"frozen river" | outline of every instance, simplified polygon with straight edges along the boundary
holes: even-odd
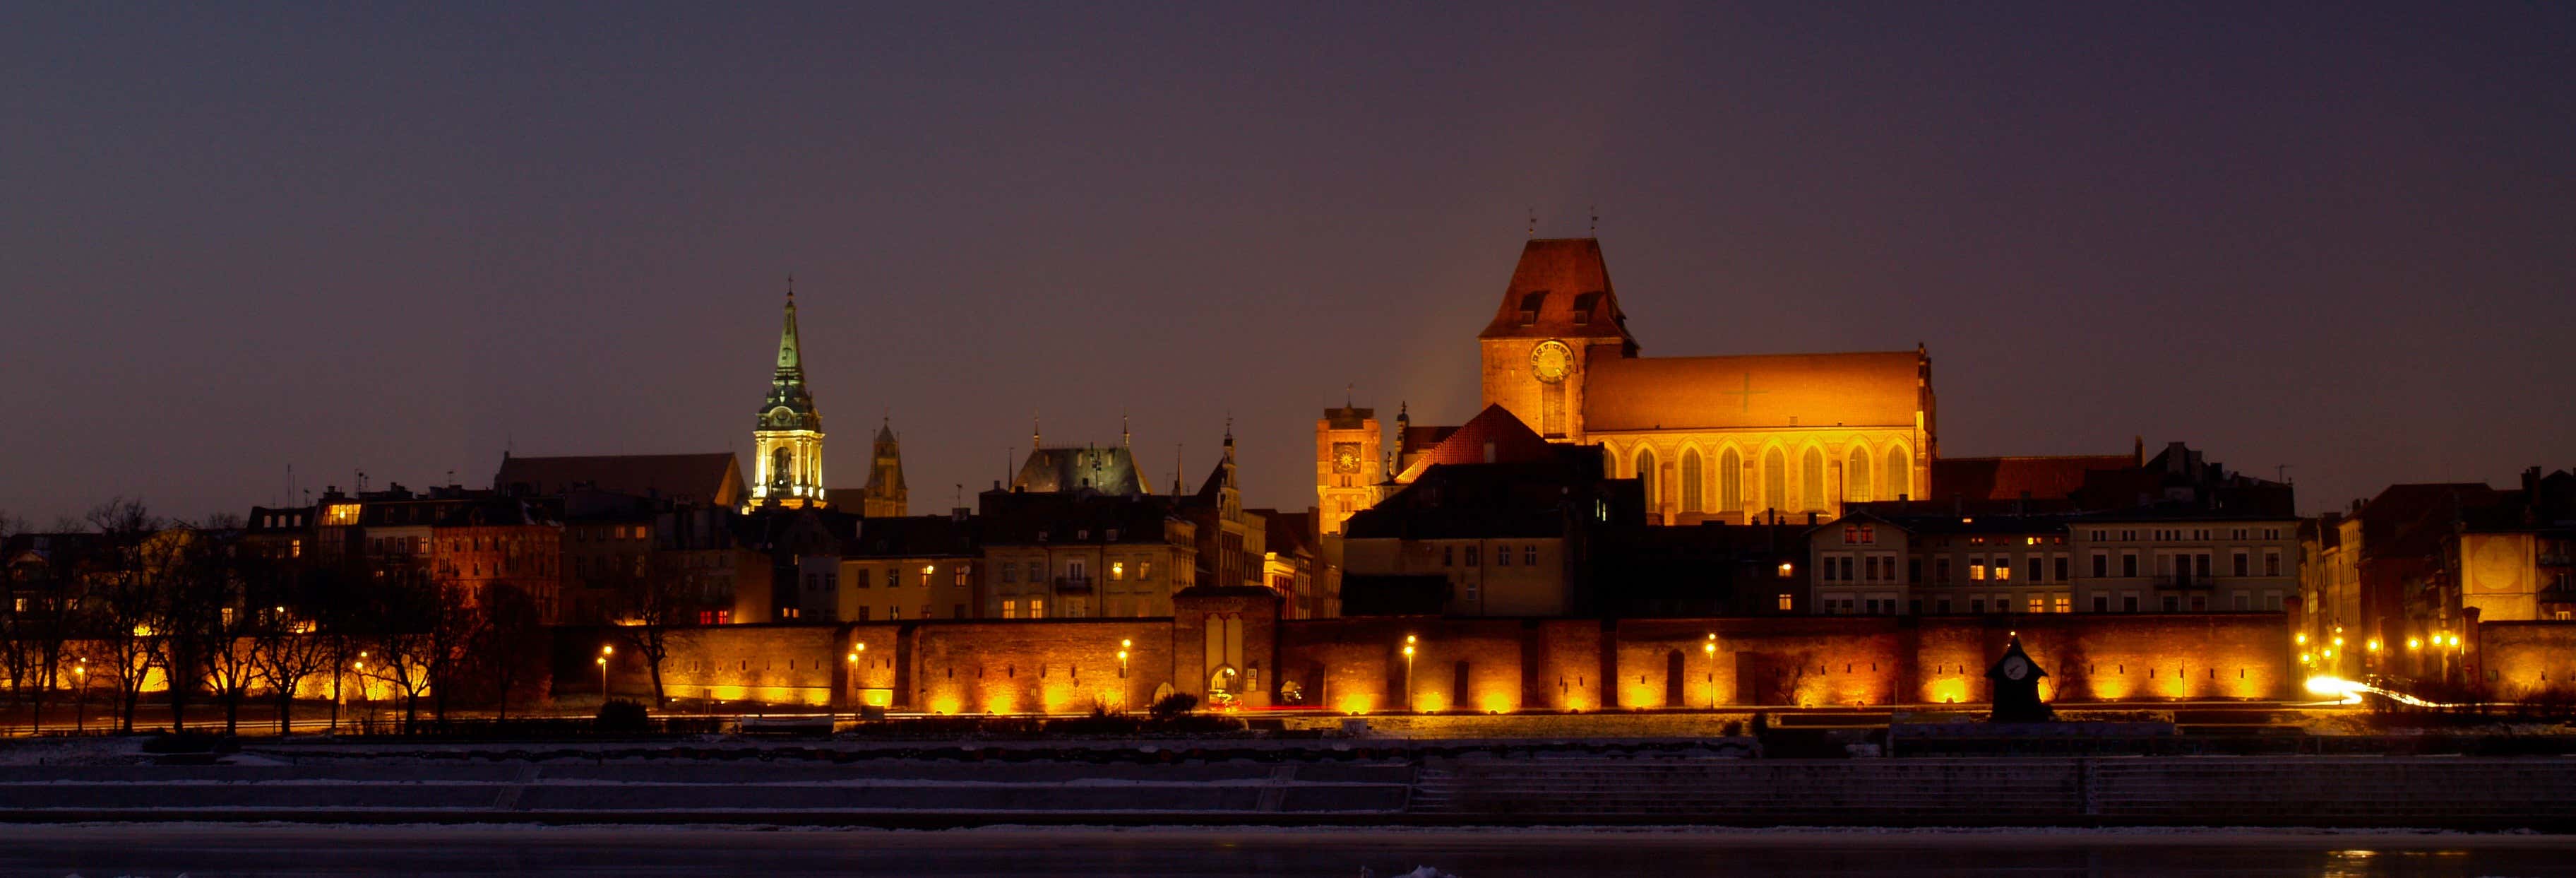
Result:
[[[2355,875],[2576,875],[2576,836],[2264,831],[1811,831],[1482,829],[1448,830],[990,828],[931,832],[720,827],[495,827],[129,824],[0,826],[0,875],[164,876],[373,874],[388,875],[852,875],[1023,876],[1044,874],[1190,876],[1286,875],[1317,876],[1399,875],[1425,865],[1460,876],[1824,874],[1829,875]]]

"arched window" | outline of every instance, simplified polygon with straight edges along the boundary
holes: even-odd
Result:
[[[1916,499],[1911,484],[1911,459],[1902,446],[1890,448],[1885,455],[1886,465],[1885,492],[1890,499]]]
[[[1680,477],[1681,511],[1685,513],[1703,512],[1704,495],[1702,457],[1697,449],[1686,449],[1682,458]]]
[[[1855,444],[1846,462],[1845,477],[1845,501],[1852,503],[1863,503],[1872,501],[1871,491],[1872,485],[1871,472],[1874,466],[1867,447]]]
[[[1722,452],[1718,461],[1718,478],[1719,512],[1734,512],[1743,509],[1742,484],[1742,461],[1734,449],[1730,448]]]
[[[1787,482],[1785,457],[1779,449],[1773,448],[1765,452],[1762,464],[1763,493],[1761,499],[1766,509],[1785,511],[1791,507],[1786,487]]]
[[[1635,459],[1636,475],[1642,482],[1645,506],[1650,513],[1656,511],[1659,507],[1657,468],[1656,458],[1650,448],[1640,448]]]
[[[774,449],[771,473],[771,480],[773,484],[784,484],[791,481],[792,452],[784,446]]]
[[[1808,511],[1823,511],[1827,504],[1827,498],[1824,474],[1824,458],[1819,449],[1811,446],[1802,454],[1801,469],[1801,508]]]

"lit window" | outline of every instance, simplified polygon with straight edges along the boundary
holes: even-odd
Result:
[[[1114,561],[1110,563],[1109,578],[1112,582],[1124,581],[1124,562]]]
[[[1043,600],[1037,599],[1033,599],[1029,601],[1029,618],[1034,619],[1040,619],[1045,618],[1045,605]]]
[[[920,585],[926,587],[930,586],[935,567],[931,565],[925,565],[921,568],[920,575]]]
[[[1143,561],[1139,563],[1138,580],[1145,580],[1151,578],[1152,566],[1150,561]]]
[[[1016,600],[1004,600],[1002,603],[1002,617],[1006,619],[1014,619],[1018,618],[1018,609]]]
[[[1777,595],[1777,609],[1783,611],[1789,611],[1793,609],[1794,603],[1792,594],[1788,593],[1781,593]]]
[[[970,585],[971,564],[960,563],[952,566],[953,578],[953,586],[964,587]],[[927,618],[929,614],[926,610],[922,617]]]
[[[2053,604],[2053,612],[2060,613],[2068,613],[2072,611],[2072,600],[2070,594],[2061,593],[2054,596],[2052,600]]]

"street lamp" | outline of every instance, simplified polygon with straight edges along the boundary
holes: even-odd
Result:
[[[86,680],[86,658],[80,658],[74,670],[78,691],[76,699],[76,732],[85,732]]]
[[[1412,683],[1414,659],[1416,652],[1416,636],[1408,634],[1402,651],[1405,661],[1405,671],[1404,680],[1405,694],[1404,705],[1408,713],[1414,709],[1414,689]]]
[[[1707,658],[1708,666],[1706,681],[1709,708],[1713,710],[1715,706],[1714,669],[1716,648],[1715,635],[1711,632],[1703,644],[1703,651]]]
[[[594,659],[600,671],[602,698],[604,705],[607,700],[608,694],[607,660],[604,656]]]

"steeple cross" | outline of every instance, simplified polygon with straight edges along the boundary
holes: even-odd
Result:
[[[1743,376],[1743,389],[1736,391],[1719,391],[1723,395],[1738,395],[1741,399],[1741,410],[1749,413],[1750,396],[1769,393],[1766,391],[1756,391],[1751,389],[1749,372]]]

